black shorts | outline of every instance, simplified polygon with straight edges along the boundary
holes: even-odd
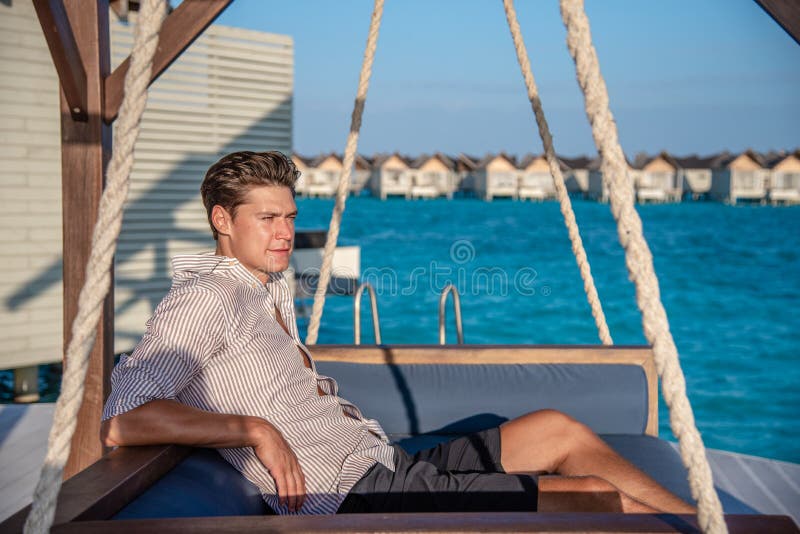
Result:
[[[421,451],[412,456],[398,446],[394,445],[396,468],[393,472],[381,464],[376,464],[354,486],[340,507],[337,513],[447,512],[492,511],[536,511],[538,490],[535,478],[528,475],[507,474],[503,471],[500,461],[500,433],[497,427],[441,444],[431,449]]]

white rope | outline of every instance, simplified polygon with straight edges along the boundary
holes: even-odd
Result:
[[[601,342],[606,345],[612,345],[613,343],[598,294],[595,286],[588,259],[583,245],[578,226],[554,147],[553,141],[545,115],[515,11],[513,0],[503,0],[506,16],[531,105],[536,119],[545,154],[556,192],[575,258],[584,284],[584,288],[596,325]]]
[[[103,303],[110,287],[110,272],[121,224],[123,207],[129,188],[129,176],[133,161],[133,150],[146,102],[153,58],[158,44],[158,33],[167,11],[166,0],[146,0],[141,4],[129,69],[125,78],[125,92],[116,126],[115,146],[107,174],[106,186],[101,197],[84,284],[79,296],[78,311],[72,325],[71,338],[66,354],[64,373],[48,442],[48,449],[30,513],[25,524],[25,533],[47,533],[54,520],[57,497],[61,486],[64,467],[68,458],[78,412],[82,401],[89,356],[94,343]]]
[[[383,9],[384,0],[375,0],[361,72],[344,155],[343,168],[338,185],[335,203],[330,222],[325,245],[322,264],[307,333],[306,344],[311,345],[316,343],[325,301],[325,297],[331,276],[333,256],[337,243],[341,220],[349,190],[351,172],[354,164],[362,118],[376,49]]]
[[[670,413],[671,429],[678,439],[682,459],[689,472],[689,483],[693,497],[698,501],[698,523],[704,532],[719,533],[727,532],[721,505],[713,484],[712,475],[701,437],[696,427],[692,409],[686,393],[685,382],[665,311],[661,302],[659,288],[651,254],[643,235],[641,221],[634,207],[634,192],[628,173],[628,166],[618,139],[617,129],[609,107],[607,88],[601,74],[582,0],[560,0],[561,12],[567,31],[568,48],[575,62],[578,81],[584,94],[586,110],[591,125],[594,139],[601,157],[603,175],[608,181],[611,209],[618,226],[619,238],[624,249],[629,275],[636,288],[637,304],[641,312],[645,337],[653,347],[657,370],[662,379],[662,392]]]

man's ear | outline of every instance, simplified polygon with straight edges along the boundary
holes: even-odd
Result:
[[[211,220],[219,235],[227,235],[230,233],[230,229],[232,218],[226,209],[219,205],[215,205],[212,209]]]

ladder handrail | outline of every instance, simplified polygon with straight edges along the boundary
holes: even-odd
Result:
[[[442,345],[446,344],[445,327],[445,312],[447,297],[448,293],[452,293],[453,297],[454,309],[458,344],[464,344],[463,329],[459,294],[455,286],[451,284],[447,284],[440,295],[439,304],[439,344]]]
[[[381,344],[381,337],[379,317],[376,296],[373,287],[367,282],[363,282],[357,289],[354,295],[354,345],[361,345],[361,320],[360,316],[361,308],[361,298],[365,287],[368,291],[370,300],[373,324],[374,338],[377,345]]]

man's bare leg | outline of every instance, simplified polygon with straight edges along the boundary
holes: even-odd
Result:
[[[555,410],[542,410],[518,418],[501,425],[501,462],[506,472],[547,472],[575,478],[565,480],[564,485],[574,484],[576,491],[586,491],[586,485],[598,484],[594,477],[598,477],[614,486],[622,493],[623,511],[631,512],[660,511],[674,513],[696,513],[694,508],[661,486],[653,479],[620,456],[587,427],[568,416]]]

